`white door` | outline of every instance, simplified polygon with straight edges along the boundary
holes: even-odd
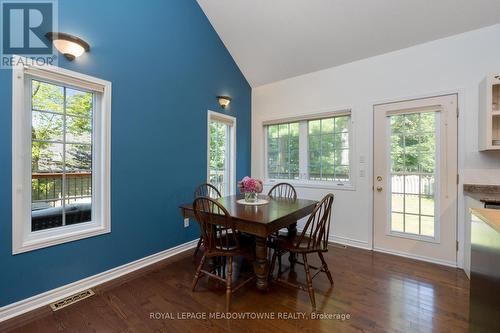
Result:
[[[374,106],[374,249],[413,257],[449,265],[456,265],[457,185],[457,95],[447,95],[429,98],[378,105]]]

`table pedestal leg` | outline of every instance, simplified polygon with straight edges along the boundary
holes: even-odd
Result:
[[[288,231],[288,235],[286,236],[290,239],[294,239],[296,237],[297,233],[297,223],[293,223],[287,227]],[[289,256],[290,270],[294,270],[296,259],[296,258],[295,254],[290,252]]]
[[[260,237],[255,237],[256,250],[255,255],[256,253],[256,259],[254,265],[254,271],[257,277],[256,286],[261,291],[267,291],[268,287],[268,274],[269,264],[267,258],[267,243],[266,238]]]

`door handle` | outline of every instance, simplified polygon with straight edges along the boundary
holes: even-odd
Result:
[[[379,192],[382,192],[383,191],[383,187],[381,186],[377,186],[376,190]]]

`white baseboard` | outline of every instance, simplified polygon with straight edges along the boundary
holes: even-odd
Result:
[[[338,236],[330,235],[328,239],[328,241],[332,243],[336,243],[347,246],[354,247],[367,250],[372,250],[372,249],[367,241],[362,241],[345,237],[341,236]],[[297,227],[297,233],[300,234],[303,230],[303,228]]]
[[[7,320],[14,317],[47,305],[56,301],[87,289],[101,284],[150,265],[195,247],[197,245],[198,239],[190,241],[129,263],[113,268],[109,270],[51,290],[31,297],[2,307],[0,309],[0,322]]]
[[[427,262],[446,266],[450,267],[457,268],[457,263],[455,262],[444,260],[437,259],[424,256],[417,255],[399,251],[390,250],[382,248],[375,247],[374,246],[373,251],[389,254],[408,258]]]
[[[329,238],[329,242],[332,242],[352,247],[354,247],[366,250],[372,250],[372,249],[366,241],[362,241],[345,237],[339,236],[335,236],[331,235]]]
[[[372,248],[367,241],[362,241],[341,236],[330,235],[328,240],[330,242],[352,247],[389,254],[408,258],[427,262],[446,266],[455,268],[459,268],[456,262],[454,262],[443,260],[412,254],[405,252],[395,251],[382,248],[374,247]],[[298,233],[302,232],[302,228],[298,228]]]

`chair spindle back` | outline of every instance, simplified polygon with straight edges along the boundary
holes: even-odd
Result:
[[[239,239],[231,217],[227,210],[218,202],[213,199],[206,197],[197,197],[193,203],[193,208],[196,219],[200,225],[201,233],[205,246],[206,252],[210,254],[216,252],[229,252],[239,248]]]
[[[213,185],[208,183],[206,183],[199,185],[195,190],[194,194],[194,198],[201,197],[207,197],[215,199],[221,198],[221,195],[218,189]]]
[[[304,240],[307,240],[307,249],[310,250],[314,249],[327,250],[331,218],[331,210],[334,199],[334,195],[330,193],[325,196],[316,206],[310,216],[301,234],[298,238],[295,246],[299,247]]]
[[[276,198],[285,198],[296,199],[297,197],[296,191],[294,187],[291,184],[282,182],[284,183],[279,183],[273,186],[268,193],[268,196]]]

